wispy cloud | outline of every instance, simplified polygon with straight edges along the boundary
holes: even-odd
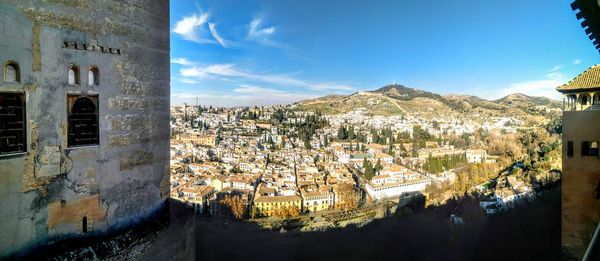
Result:
[[[548,72],[553,72],[558,71],[563,68],[563,65],[557,65],[553,67],[550,69],[546,71]]]
[[[266,88],[255,86],[244,84],[243,84],[239,86],[240,87],[234,89],[233,91],[237,93],[252,94],[254,94],[259,93],[264,95],[279,94],[286,93],[286,92],[279,90],[270,88]]]
[[[253,41],[263,44],[278,47],[282,46],[278,43],[274,42],[270,37],[276,32],[276,28],[274,26],[262,27],[261,26],[263,22],[261,18],[254,18],[250,23],[248,32],[247,39]]]
[[[251,21],[249,28],[248,36],[255,38],[264,37],[272,35],[276,31],[275,27],[270,26],[272,27],[259,28],[259,27],[262,22],[261,18],[256,18]]]
[[[199,81],[187,78],[183,78],[179,79],[181,82],[189,84],[198,84],[199,82]]]
[[[538,80],[521,82],[510,84],[509,87],[505,88],[500,91],[501,96],[504,96],[515,93],[520,93],[532,96],[541,96],[553,99],[559,99],[560,95],[555,89],[564,82],[559,81],[551,79],[544,79],[542,80]]]
[[[203,79],[209,77],[221,77],[255,81],[279,85],[288,86],[304,87],[312,90],[323,91],[327,90],[348,91],[352,91],[356,89],[351,86],[342,84],[323,82],[317,83],[309,82],[286,75],[278,74],[264,74],[241,70],[236,67],[235,64],[216,64],[203,67],[196,66],[180,69],[180,75],[186,77],[191,77],[199,79]]]
[[[188,17],[184,17],[183,19],[177,22],[173,32],[177,33],[187,40],[192,41],[199,43],[214,43],[213,40],[201,37],[201,32],[205,31],[204,26],[208,21],[209,17],[209,13],[203,13],[199,15],[193,15]]]
[[[499,97],[494,98],[499,98],[511,94],[516,93],[520,93],[532,96],[541,96],[553,99],[560,99],[560,93],[556,92],[556,87],[561,85],[568,81],[569,77],[564,74],[565,73],[559,72],[560,68],[554,70],[550,70],[542,79],[527,81],[512,83],[508,87],[501,89],[498,93]]]
[[[186,65],[190,65],[194,64],[192,62],[185,58],[179,57],[175,57],[170,60],[173,64]]]
[[[213,23],[209,23],[209,29],[212,35],[217,41],[220,45],[224,47],[228,47],[226,43],[224,38],[217,32],[216,25]]]
[[[498,99],[510,94],[519,93],[525,94],[531,96],[540,96],[555,99],[560,99],[561,95],[556,89],[557,87],[566,83],[573,77],[568,74],[574,67],[582,62],[581,59],[576,59],[570,63],[556,65],[549,69],[541,76],[536,79],[529,80],[511,83],[506,87],[500,88],[482,87],[482,86],[474,88],[474,92],[484,98],[492,100]]]
[[[235,66],[232,64],[216,64],[203,67],[199,67],[195,66],[181,69],[180,74],[185,77],[192,77],[200,79],[203,79],[209,76],[225,76],[229,77],[234,76],[239,76],[240,72],[233,68]]]
[[[206,91],[197,94],[191,93],[171,93],[171,104],[181,104],[185,102],[194,102],[197,97],[200,103],[207,105],[231,107],[236,106],[260,106],[267,105],[288,104],[307,99],[316,98],[316,95],[302,94],[288,92],[267,88],[252,86],[241,86],[235,89],[233,93],[226,94],[214,92]],[[254,92],[256,91],[263,91],[261,92]],[[262,92],[268,92],[266,94]]]

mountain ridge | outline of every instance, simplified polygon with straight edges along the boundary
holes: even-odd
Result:
[[[427,111],[448,114],[481,113],[485,115],[496,116],[505,114],[516,115],[542,116],[549,111],[560,109],[562,105],[559,101],[553,100],[545,97],[531,96],[520,93],[510,94],[495,100],[489,100],[472,95],[458,94],[451,94],[443,95],[398,84],[392,84],[368,91],[361,91],[346,95],[329,95],[313,99],[300,101],[294,104],[302,111],[319,110],[327,114],[333,114],[342,113],[361,108],[374,115],[415,114],[434,114]]]

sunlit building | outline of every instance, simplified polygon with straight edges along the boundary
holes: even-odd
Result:
[[[565,250],[571,255],[582,257],[591,239],[600,218],[600,159],[599,154],[600,132],[600,65],[594,65],[569,82],[556,89],[563,94],[564,111],[563,116],[563,151],[562,160],[563,164],[562,193],[562,243]]]

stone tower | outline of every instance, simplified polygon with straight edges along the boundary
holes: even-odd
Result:
[[[582,258],[600,219],[600,159],[599,155],[600,133],[600,65],[594,65],[569,82],[556,89],[564,95],[563,102],[564,107],[563,118],[563,141],[562,162],[563,166],[562,189],[562,245],[569,254],[578,258]]]
[[[0,63],[2,70],[0,85],[0,218],[0,257],[14,254],[54,239],[100,234],[131,225],[152,214],[163,206],[167,194],[161,193],[161,183],[168,182],[169,144],[169,120],[169,1],[113,0],[0,0]]]

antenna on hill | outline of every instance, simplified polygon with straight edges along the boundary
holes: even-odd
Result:
[[[392,85],[395,86],[396,86],[396,81],[395,77],[394,77]]]

